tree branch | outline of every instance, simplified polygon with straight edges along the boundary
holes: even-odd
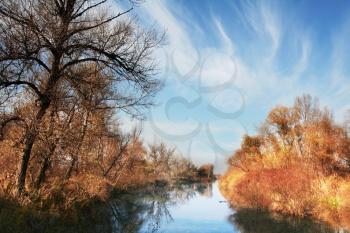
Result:
[[[6,87],[4,88],[14,85],[25,85],[32,89],[38,96],[40,99],[43,95],[40,91],[35,85],[35,84],[25,81],[19,80],[15,80],[17,81],[0,81],[0,87]]]
[[[99,27],[107,23],[112,21],[125,14],[126,14],[132,10],[133,10],[133,7],[132,7],[126,11],[123,12],[109,18],[101,22],[91,26],[79,28],[78,29],[71,32],[67,34],[67,39],[78,33],[89,30]]]

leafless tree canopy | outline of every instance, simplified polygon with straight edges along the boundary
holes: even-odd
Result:
[[[160,45],[162,37],[155,31],[150,30],[146,31],[137,27],[136,21],[124,15],[132,9],[113,15],[102,7],[109,1],[64,0],[10,0],[0,2],[1,31],[0,40],[1,89],[7,88],[22,87],[29,90],[39,99],[41,104],[46,105],[54,96],[54,91],[58,86],[63,85],[72,92],[82,83],[89,82],[85,66],[94,64],[95,68],[92,72],[99,72],[104,75],[100,78],[112,83],[109,100],[114,102],[114,106],[130,112],[140,106],[145,106],[151,103],[150,98],[160,86],[159,80],[154,79],[155,65],[152,55],[153,50]]]

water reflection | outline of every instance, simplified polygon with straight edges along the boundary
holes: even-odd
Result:
[[[151,186],[145,189],[135,191],[128,193],[124,193],[118,194],[116,198],[109,203],[112,216],[113,232],[133,233],[140,232],[142,228],[144,232],[156,232],[161,228],[161,223],[165,223],[173,221],[169,208],[173,206],[183,204],[198,194],[210,196],[212,188],[212,183],[206,184],[187,184],[159,187],[155,186]]]
[[[333,229],[329,226],[325,224],[317,223],[309,219],[304,219],[289,217],[284,216],[267,212],[258,211],[254,210],[245,209],[237,212],[229,217],[229,221],[234,225],[237,230],[242,233],[333,233],[340,232],[344,233],[348,231],[346,231]]]

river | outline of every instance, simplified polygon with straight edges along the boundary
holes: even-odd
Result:
[[[346,231],[334,229],[327,225],[307,219],[301,219],[283,216],[266,212],[251,210],[248,209],[236,211],[229,206],[219,191],[217,183],[209,184],[196,184],[192,184],[157,187],[151,187],[129,193],[120,194],[109,203],[112,215],[112,232],[135,233],[146,233],[150,232],[169,233],[275,233],[337,233]]]

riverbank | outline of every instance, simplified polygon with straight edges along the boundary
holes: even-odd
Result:
[[[350,133],[343,124],[335,122],[330,111],[319,107],[318,99],[306,95],[296,98],[294,105],[290,107],[282,106],[277,106],[270,111],[266,119],[261,125],[256,135],[244,135],[241,146],[228,161],[229,168],[225,175],[220,178],[220,189],[229,202],[236,208],[250,208],[261,209],[301,217],[311,217],[317,220],[325,221],[337,227],[343,227],[350,228],[350,137]]]
[[[244,172],[239,169],[231,168],[225,175],[220,178],[219,183],[220,190],[224,196],[235,209],[245,209],[247,208],[285,214],[302,218],[308,217],[325,222],[337,228],[343,228],[350,229],[350,199],[348,195],[350,191],[350,179],[347,177],[338,177],[334,176],[328,177],[309,177],[303,169],[296,168],[293,170],[287,168],[275,169],[265,169],[258,171]]]

